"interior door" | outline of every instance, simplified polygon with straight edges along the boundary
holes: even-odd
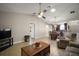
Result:
[[[30,23],[29,25],[30,31],[30,45],[35,39],[35,24],[34,23]]]

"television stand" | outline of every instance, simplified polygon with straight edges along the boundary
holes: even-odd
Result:
[[[7,48],[13,45],[13,38],[9,37],[10,38],[1,39],[0,42],[0,51],[2,51]]]

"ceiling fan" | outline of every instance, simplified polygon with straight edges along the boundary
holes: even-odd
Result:
[[[47,18],[43,15],[48,11],[48,9],[52,7],[50,6],[48,6],[47,9],[41,10],[41,3],[39,3],[39,12],[38,13],[34,12],[33,15],[35,15],[39,17],[40,18],[46,19]]]

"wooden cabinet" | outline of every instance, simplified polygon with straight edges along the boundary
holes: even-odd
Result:
[[[13,38],[10,37],[10,38],[1,39],[0,42],[0,51],[1,51],[13,45]]]

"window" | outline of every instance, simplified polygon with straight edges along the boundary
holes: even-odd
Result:
[[[61,24],[60,26],[60,30],[65,30],[65,28],[64,24]]]

